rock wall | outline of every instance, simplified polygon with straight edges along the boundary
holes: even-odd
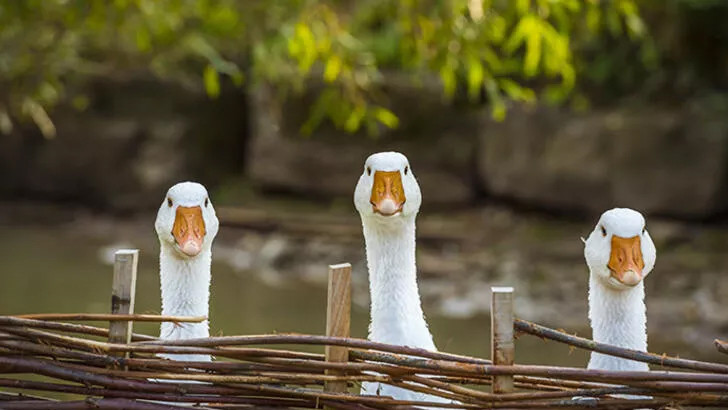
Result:
[[[59,136],[46,141],[31,125],[17,127],[13,135],[0,137],[0,199],[30,198],[72,201],[113,209],[128,210],[156,207],[161,193],[174,182],[193,178],[213,188],[227,179],[245,177],[261,191],[283,191],[300,195],[349,201],[365,157],[376,151],[397,150],[406,153],[421,184],[426,207],[452,207],[474,204],[488,198],[507,199],[533,208],[593,214],[614,206],[634,207],[648,213],[685,218],[703,218],[724,214],[728,208],[728,98],[696,98],[673,107],[630,104],[578,114],[547,107],[512,107],[503,123],[491,120],[488,108],[446,103],[436,87],[416,88],[393,81],[386,90],[390,105],[400,114],[400,127],[374,138],[364,135],[350,135],[325,125],[308,138],[298,132],[313,98],[310,94],[279,103],[266,85],[245,93],[235,89],[225,90],[218,100],[210,100],[204,93],[144,79],[122,83],[98,82],[89,89],[90,108],[82,113],[63,107],[53,114]]]
[[[81,112],[65,107],[52,113],[58,135],[52,139],[44,139],[31,123],[16,128],[12,135],[0,137],[0,198],[11,199],[19,198],[78,202],[97,207],[116,210],[131,210],[156,207],[169,185],[182,180],[193,179],[213,185],[230,174],[242,172],[248,131],[245,100],[239,91],[224,93],[218,100],[210,100],[204,93],[142,79],[123,83],[98,82],[89,88],[88,95],[91,101],[89,109]]]
[[[612,109],[602,109],[580,114],[549,107],[512,107],[503,123],[492,120],[486,107],[477,109],[445,105],[438,92],[394,87],[388,92],[403,119],[400,128],[374,139],[348,135],[325,128],[310,139],[298,135],[300,112],[308,106],[304,99],[277,104],[264,87],[253,94],[253,129],[248,174],[260,187],[327,196],[350,196],[365,157],[372,152],[392,149],[406,153],[422,186],[425,205],[453,205],[473,202],[485,197],[511,200],[531,207],[563,212],[596,213],[615,206],[633,207],[648,213],[685,218],[704,218],[724,213],[728,207],[728,105],[724,99],[709,98],[697,99],[670,108],[628,104]]]
[[[419,95],[416,89],[398,89],[390,91],[389,95],[395,106],[408,107],[401,114],[399,127],[374,138],[364,135],[350,135],[323,125],[312,137],[300,136],[299,127],[307,114],[311,96],[305,96],[299,100],[290,100],[281,105],[273,98],[270,88],[261,86],[251,93],[252,127],[248,165],[248,175],[261,188],[287,191],[310,196],[335,197],[351,197],[357,180],[363,169],[364,161],[369,154],[380,151],[397,150],[407,154],[430,204],[470,203],[475,199],[477,182],[473,153],[477,143],[478,113],[449,106],[435,93]]]
[[[547,208],[596,212],[615,206],[633,207],[648,213],[690,218],[700,218],[725,212],[727,203],[726,172],[728,168],[728,111],[716,100],[691,101],[675,108],[627,107],[572,116],[552,109],[539,108],[533,110],[515,109],[503,123],[490,122],[481,131],[478,157],[479,175],[491,195],[513,198],[526,203]]]

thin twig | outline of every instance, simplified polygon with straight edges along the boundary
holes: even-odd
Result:
[[[169,316],[141,314],[102,314],[74,313],[62,314],[54,313],[52,314],[26,314],[12,316],[17,318],[50,321],[124,321],[147,322],[177,322],[181,323],[186,322],[198,323],[207,320],[207,317],[203,316],[185,317],[187,316]]]
[[[516,330],[567,344],[573,346],[605,354],[658,365],[662,366],[696,370],[719,373],[728,373],[728,365],[723,364],[676,358],[672,357],[622,348],[571,335],[548,328],[534,323],[519,319],[514,319],[514,326]]]

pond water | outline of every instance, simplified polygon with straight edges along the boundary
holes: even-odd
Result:
[[[0,288],[0,310],[1,314],[84,312],[104,313],[109,311],[112,268],[106,260],[110,252],[108,238],[79,233],[59,227],[7,227],[0,229],[0,255],[2,284]],[[289,278],[274,285],[267,284],[253,272],[238,272],[225,263],[217,261],[213,265],[213,274],[210,316],[212,334],[259,334],[277,332],[324,334],[326,293],[324,286]],[[428,319],[439,350],[489,358],[489,316],[480,314],[467,318],[453,318],[428,313]],[[136,313],[157,313],[160,308],[160,298],[157,251],[154,234],[143,234],[136,297]],[[524,335],[517,341],[516,362],[581,366],[586,366],[589,354],[552,342],[547,342]],[[649,335],[651,351],[680,352],[682,357],[716,358],[712,351],[695,352],[688,346],[657,333]],[[366,308],[355,305],[352,310],[352,337],[366,337],[368,314]],[[157,324],[135,324],[135,331],[154,335],[158,334]],[[588,329],[577,329],[581,335],[589,335]],[[431,307],[425,306],[426,312],[432,312]]]

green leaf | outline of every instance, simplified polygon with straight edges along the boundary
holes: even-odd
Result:
[[[337,103],[338,97],[334,88],[327,88],[320,93],[315,102],[311,108],[308,118],[302,126],[300,131],[304,135],[311,135],[313,132],[331,112],[331,107]]]
[[[539,62],[541,57],[542,41],[541,32],[534,30],[528,33],[526,45],[526,54],[524,60],[524,74],[528,77],[532,77],[536,75],[538,71]]]
[[[147,52],[151,51],[152,47],[152,43],[150,34],[148,30],[144,27],[139,27],[135,33],[135,38],[137,49],[141,52]]]
[[[516,9],[519,15],[524,15],[528,13],[530,8],[530,0],[517,0],[516,3]]]
[[[621,34],[622,30],[622,26],[620,18],[618,12],[612,8],[608,8],[606,14],[607,22],[607,26],[612,35],[617,36]]]
[[[491,114],[492,116],[496,121],[500,122],[504,120],[506,115],[506,108],[504,103],[500,100],[498,101],[493,102],[491,110]]]
[[[358,130],[360,126],[361,122],[364,117],[366,113],[366,108],[363,104],[359,104],[351,112],[346,120],[344,125],[344,129],[348,132],[352,133]]]
[[[308,72],[315,61],[317,56],[317,51],[316,42],[313,33],[309,27],[303,23],[300,22],[296,24],[295,33],[296,38],[299,43],[298,49],[299,51],[298,55],[294,55],[294,57],[298,57],[299,68],[303,73]]]
[[[471,100],[475,100],[479,97],[484,77],[484,68],[482,62],[476,58],[472,57],[468,59],[468,70],[467,77],[468,91],[468,95]]]
[[[486,91],[488,98],[488,102],[491,107],[491,114],[493,118],[497,121],[502,121],[505,117],[506,111],[506,107],[503,98],[498,89],[496,82],[491,78],[487,78],[484,82]]]
[[[457,82],[454,70],[448,65],[441,67],[440,73],[440,77],[443,84],[444,92],[446,97],[451,98],[455,95],[456,87]]]
[[[30,116],[33,121],[46,139],[53,139],[56,135],[56,127],[45,109],[36,101],[26,97],[22,108],[24,113]]]
[[[75,96],[72,100],[71,103],[74,108],[79,111],[83,111],[87,109],[89,105],[89,101],[90,102],[88,97],[84,95],[77,95],[79,96]]]
[[[586,14],[586,21],[587,27],[590,31],[595,33],[599,31],[601,24],[601,11],[598,6],[592,4],[588,8]]]
[[[212,65],[207,65],[204,70],[203,75],[204,86],[209,97],[214,98],[218,97],[220,93],[220,84],[219,75]]]
[[[243,73],[239,70],[229,74],[231,79],[236,87],[239,87],[243,85],[245,81],[245,77]]]
[[[341,71],[342,65],[342,61],[340,57],[336,55],[332,55],[328,60],[325,67],[323,76],[325,81],[331,83],[335,81]]]
[[[4,110],[0,108],[0,133],[5,135],[9,135],[13,130],[13,123],[9,114]]]
[[[531,15],[527,15],[520,19],[509,38],[504,45],[504,50],[509,54],[511,54],[517,50],[524,42],[529,34],[534,28],[534,21],[535,17]]]
[[[390,128],[395,128],[399,125],[399,120],[395,114],[391,111],[383,107],[377,107],[373,109],[373,114],[376,119],[381,123]]]
[[[527,102],[530,103],[535,101],[535,93],[530,88],[523,87],[514,81],[509,79],[500,79],[499,82],[500,86],[506,94],[510,98],[514,100]]]
[[[630,37],[635,38],[643,36],[646,30],[644,24],[642,20],[639,16],[635,15],[629,15],[625,17],[625,21],[627,26]]]

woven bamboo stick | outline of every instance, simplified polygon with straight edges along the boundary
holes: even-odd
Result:
[[[43,329],[58,330],[66,332],[104,337],[107,338],[109,334],[109,329],[86,325],[67,323],[56,322],[41,320],[23,318],[16,316],[0,316],[0,326],[24,326],[34,328]],[[158,338],[141,334],[132,333],[132,341],[149,341],[156,340]]]
[[[728,373],[728,365],[677,358],[632,350],[609,345],[583,338],[566,334],[534,323],[519,319],[514,320],[514,326],[516,330],[560,342],[577,347],[610,355],[667,367],[672,367],[720,373]]]
[[[433,352],[428,350],[403,346],[398,346],[361,339],[299,334],[278,334],[274,335],[259,335],[214,337],[198,339],[173,340],[165,341],[159,340],[155,341],[134,343],[134,345],[144,345],[151,346],[155,345],[174,346],[230,346],[280,344],[344,346],[362,349],[368,349],[439,360],[446,360],[457,362],[479,364],[491,364],[490,360],[481,359],[465,356],[440,352]]]
[[[166,404],[157,404],[140,402],[124,399],[97,399],[90,398],[80,401],[58,402],[36,401],[26,401],[15,403],[3,403],[3,410],[79,410],[83,409],[106,410],[167,410],[188,409],[188,407],[177,406]],[[207,409],[207,407],[197,407],[197,409]]]
[[[380,352],[351,351],[351,355],[358,359],[376,361],[417,369],[441,371],[457,374],[473,374],[480,377],[496,375],[524,375],[573,379],[584,377],[592,380],[622,382],[626,380],[647,380],[717,382],[724,382],[728,381],[728,376],[720,374],[649,372],[611,372],[596,370],[543,366],[525,366],[521,365],[507,366],[479,365],[467,363],[456,363],[438,360],[415,358]],[[200,352],[199,348],[190,348],[183,346],[142,345],[138,344],[126,345],[111,344],[61,336],[44,332],[43,336],[52,335],[51,339],[66,342],[70,340],[79,346],[106,351],[125,351],[155,353],[160,352],[181,352],[176,349],[199,349],[197,350],[181,350],[185,352]],[[24,329],[18,333],[28,333],[36,336],[39,331]],[[271,349],[265,353],[273,355],[279,351]],[[312,336],[318,342],[319,336]],[[210,349],[206,351],[217,351],[217,349]],[[333,340],[338,343],[342,341]],[[359,344],[355,342],[350,345]],[[397,350],[396,347],[390,350]]]
[[[282,403],[290,405],[311,407],[315,402],[311,400],[278,398],[268,398],[265,403],[260,399],[254,399],[238,396],[239,390],[223,387],[210,386],[205,389],[206,395],[192,394],[171,394],[107,389],[75,385],[33,381],[5,379],[0,378],[0,387],[4,387],[64,393],[93,396],[102,396],[122,398],[152,400],[186,402],[203,402],[211,400],[209,394],[217,394],[213,401],[220,403],[259,404],[265,404]]]
[[[646,380],[726,383],[728,379],[726,375],[709,373],[691,373],[656,371],[611,371],[564,367],[529,365],[497,366],[493,365],[478,365],[405,357],[379,352],[353,351],[349,354],[357,359],[375,361],[408,366],[413,368],[434,370],[446,374],[456,374],[471,375],[471,377],[483,377],[495,375],[522,375],[542,377],[552,377],[573,380],[601,381],[617,383],[622,383],[630,381],[642,381]]]
[[[28,314],[9,316],[15,318],[48,321],[115,321],[119,320],[141,322],[153,322],[198,323],[208,319],[204,316],[194,316],[190,317],[184,316],[171,316],[140,314],[101,314],[79,313],[67,313],[65,314],[53,313],[51,314]]]
[[[221,348],[208,340],[194,341],[189,345],[155,340],[151,343],[116,344],[60,334],[66,332],[89,336],[101,336],[99,331],[64,326],[83,326],[0,316],[0,372],[26,372],[54,378],[64,382],[45,385],[20,384],[12,378],[0,379],[0,387],[13,387],[28,390],[107,396],[102,408],[136,408],[120,406],[120,399],[133,399],[202,404],[214,408],[246,408],[250,406],[279,406],[309,408],[321,405],[344,409],[405,408],[426,407],[452,408],[579,408],[585,405],[569,398],[576,396],[591,396],[600,398],[594,408],[626,408],[663,406],[668,403],[714,407],[728,406],[728,374],[717,372],[612,372],[553,366],[495,366],[485,360],[441,353],[432,358],[432,352],[374,343],[357,339],[302,335],[270,335],[225,337]],[[319,390],[324,382],[358,383],[366,379],[432,395],[460,401],[454,404],[400,401],[385,397],[326,392]],[[338,363],[326,362],[321,354],[303,353],[289,350],[243,347],[252,344],[334,345],[349,348],[349,361]],[[148,355],[160,352],[204,352],[243,361],[223,362],[175,362]],[[487,385],[495,375],[512,375],[516,387],[529,390],[495,395],[471,388],[466,385]],[[109,352],[131,352],[131,359],[115,359],[131,371],[107,369],[105,365],[116,360],[108,356]],[[609,398],[610,393],[652,396],[652,400],[625,400]],[[68,408],[90,408],[87,401],[74,401]],[[36,400],[29,405],[39,408],[57,408]],[[343,375],[323,374],[326,369],[342,371]]]
[[[716,347],[719,352],[728,354],[728,342],[720,340],[721,339],[716,339],[715,338],[714,343]]]

